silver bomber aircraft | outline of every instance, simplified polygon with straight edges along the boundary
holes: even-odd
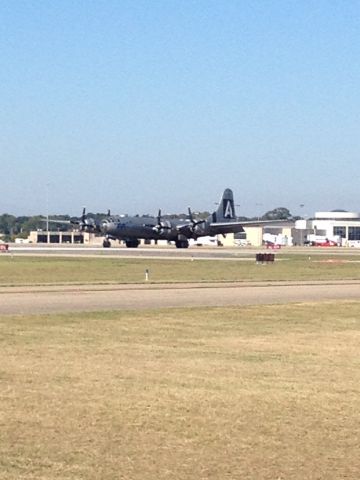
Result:
[[[231,189],[225,189],[220,201],[218,208],[204,220],[195,220],[189,207],[187,220],[168,220],[162,219],[160,210],[157,217],[112,216],[110,214],[99,222],[85,216],[85,209],[79,222],[71,222],[78,224],[80,230],[85,231],[99,233],[104,235],[103,247],[111,247],[111,240],[123,240],[128,248],[136,248],[140,243],[140,239],[157,240],[165,240],[169,242],[174,242],[177,248],[187,248],[189,245],[189,239],[195,239],[205,236],[214,236],[220,234],[243,232],[243,226],[254,226],[256,225],[274,223],[273,221],[246,221],[242,222],[236,221],[233,193]]]

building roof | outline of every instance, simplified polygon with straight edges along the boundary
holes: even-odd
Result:
[[[321,211],[319,212],[315,212],[315,219],[320,220],[358,220],[360,219],[360,215],[358,212],[336,211]]]

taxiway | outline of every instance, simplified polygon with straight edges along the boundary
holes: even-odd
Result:
[[[342,281],[340,282],[280,282],[272,284],[268,282],[245,283],[183,284],[125,285],[100,285],[39,287],[3,287],[0,294],[0,315],[19,314],[33,314],[56,313],[78,311],[96,311],[150,309],[177,307],[234,306],[265,304],[281,304],[301,302],[314,302],[330,300],[360,300],[360,281]]]

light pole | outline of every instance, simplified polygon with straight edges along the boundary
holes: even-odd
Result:
[[[46,183],[46,227],[47,243],[50,243],[49,226],[49,183]]]
[[[303,229],[301,229],[300,234],[300,241],[302,247],[303,245]],[[298,206],[302,209],[303,209],[305,205],[302,203]],[[300,215],[302,220],[303,220],[303,216],[301,211],[301,215]],[[306,229],[306,224],[305,227]]]
[[[46,229],[48,233],[49,227],[49,193],[49,185],[47,182],[46,187]]]
[[[259,222],[260,219],[260,208],[257,208],[257,214],[258,212],[257,218]],[[264,205],[261,203],[256,203],[256,207],[261,207]]]

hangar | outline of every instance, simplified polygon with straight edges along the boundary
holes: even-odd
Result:
[[[85,232],[73,231],[47,231],[40,230],[36,231],[31,231],[28,238],[29,242],[43,244],[41,243],[52,244],[91,244],[98,243],[98,238],[94,234]]]
[[[267,226],[260,226],[244,227],[244,232],[236,234],[227,234],[225,238],[220,235],[218,239],[221,244],[225,246],[262,246],[265,241],[267,240],[273,243],[277,243],[283,246],[291,246],[296,243],[296,238],[300,236],[299,231],[295,229],[295,221],[290,221],[283,224]]]

